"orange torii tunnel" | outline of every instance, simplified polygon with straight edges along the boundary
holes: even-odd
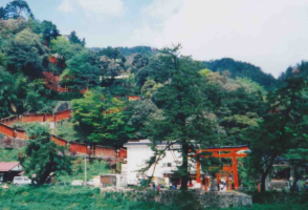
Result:
[[[201,167],[200,158],[207,158],[211,157],[218,158],[224,158],[231,159],[231,165],[224,165],[222,169],[222,171],[232,174],[233,179],[234,183],[234,189],[238,189],[239,187],[238,163],[238,158],[242,158],[247,156],[247,152],[250,151],[248,147],[249,146],[229,146],[231,147],[210,148],[197,150],[194,156],[197,157],[196,160],[196,181],[197,183],[201,183]],[[206,153],[207,154],[202,154],[202,153]]]

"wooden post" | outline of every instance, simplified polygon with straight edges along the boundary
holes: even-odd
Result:
[[[200,160],[197,152],[196,165],[196,181],[197,183],[201,183],[201,178],[200,167],[201,169]]]
[[[236,155],[234,152],[232,155],[232,168],[234,183],[234,188],[237,190],[239,187],[238,169],[238,162],[236,156]]]

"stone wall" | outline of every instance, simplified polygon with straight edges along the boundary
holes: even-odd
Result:
[[[235,207],[248,206],[252,205],[252,196],[242,193],[234,191],[226,192],[206,192],[198,190],[190,191],[184,194],[177,190],[163,190],[159,192],[151,190],[131,190],[127,189],[123,190],[110,190],[102,189],[102,193],[108,194],[109,197],[111,192],[116,196],[123,196],[130,200],[139,201],[153,201],[168,205],[189,206],[191,210],[205,208],[209,207],[222,208]]]

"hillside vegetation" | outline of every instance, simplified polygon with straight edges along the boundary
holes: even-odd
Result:
[[[91,145],[109,146],[116,149],[120,148],[129,140],[150,139],[154,146],[163,141],[170,146],[175,142],[181,146],[182,163],[175,175],[182,180],[181,189],[186,191],[189,174],[189,153],[200,148],[242,145],[249,145],[251,152],[247,161],[243,162],[241,176],[246,178],[247,182],[243,182],[243,186],[255,191],[256,183],[261,183],[261,192],[266,190],[265,181],[272,170],[274,162],[282,157],[293,163],[296,171],[291,190],[295,190],[296,182],[308,177],[299,170],[306,165],[308,146],[307,88],[308,76],[308,63],[304,61],[294,64],[277,80],[252,64],[227,58],[206,62],[193,60],[191,56],[181,55],[181,45],[160,49],[143,46],[129,48],[125,47],[87,48],[85,39],[78,37],[78,33],[74,31],[67,35],[60,32],[55,24],[49,21],[36,19],[25,1],[15,0],[0,8],[0,118],[30,113],[51,113],[68,108],[72,109],[72,118],[63,124],[63,127],[55,132],[65,139]],[[33,140],[34,151],[38,148],[46,149],[45,144],[52,148],[46,131],[44,144],[38,146]],[[222,158],[209,163],[221,167],[227,161]],[[157,157],[153,157],[149,163],[154,164]],[[55,156],[59,153],[50,148]],[[32,138],[41,139],[38,134]],[[159,155],[159,151],[154,152]]]

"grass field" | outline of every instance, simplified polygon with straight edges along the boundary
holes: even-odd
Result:
[[[4,189],[0,188],[0,209],[3,210],[55,210],[59,209],[86,210],[113,210],[111,209],[126,210],[176,210],[181,209],[176,205],[168,206],[152,202],[137,202],[128,200],[121,196],[104,196],[100,194],[98,189],[83,187],[59,186],[32,187],[32,186],[23,187],[12,186],[8,189]],[[308,202],[293,203],[296,201],[291,199],[290,202],[275,203],[255,204],[251,207],[235,208],[229,208],[224,210],[301,210],[308,209]],[[190,210],[194,210],[191,208],[184,208]],[[305,198],[301,198],[303,202]]]
[[[62,183],[66,183],[68,184],[72,182],[74,180],[83,180],[84,178],[84,159],[82,158],[75,158],[72,162],[72,174],[70,175],[64,175],[57,177],[57,181]],[[101,160],[93,160],[87,162],[87,174],[88,180],[89,180],[96,176],[106,173],[110,173],[110,170],[108,166],[105,161]]]
[[[230,208],[224,209],[222,210],[307,210],[308,208],[308,204],[303,204],[285,203],[278,203],[274,204],[255,204],[251,207],[234,208]]]
[[[0,209],[7,210],[52,210],[56,209],[63,210],[61,209],[84,210],[104,210],[119,209],[117,210],[130,209],[138,210],[145,209],[154,209],[167,210],[171,208],[156,203],[136,202],[126,200],[122,197],[114,198],[107,198],[100,194],[98,189],[94,189],[83,187],[48,186],[43,187],[13,187],[9,189],[0,189]]]

